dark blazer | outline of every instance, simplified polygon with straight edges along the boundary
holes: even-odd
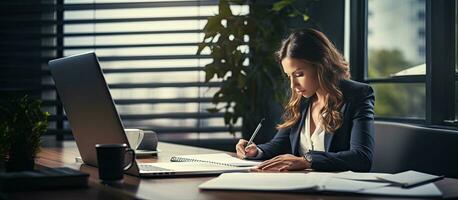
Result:
[[[375,99],[373,90],[369,85],[349,80],[341,80],[339,86],[344,98],[344,103],[341,109],[343,116],[343,123],[340,128],[333,133],[326,132],[324,138],[325,152],[315,151],[311,151],[312,159],[312,163],[311,168],[320,171],[344,171],[348,170],[366,172],[371,169],[372,159],[374,152],[374,105]],[[309,99],[303,98],[301,105],[302,112],[300,120],[290,128],[280,130],[270,142],[257,146],[263,151],[263,155],[262,159],[269,159],[278,155],[285,154],[291,154],[299,156],[299,138],[301,129],[305,121],[304,117],[309,107]]]

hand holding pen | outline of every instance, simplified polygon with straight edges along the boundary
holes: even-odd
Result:
[[[251,137],[249,141],[242,139],[240,139],[236,146],[237,156],[238,157],[242,159],[244,159],[248,157],[255,157],[258,153],[257,147],[256,146],[253,142],[254,138],[255,138],[259,131],[262,126],[262,122],[266,119],[263,118],[258,125]]]

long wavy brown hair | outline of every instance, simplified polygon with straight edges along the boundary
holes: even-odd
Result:
[[[281,47],[276,53],[277,61],[281,63],[284,58],[291,58],[304,60],[312,65],[315,69],[318,82],[318,87],[326,93],[325,106],[320,110],[322,126],[328,132],[333,132],[341,126],[343,120],[340,111],[343,104],[343,95],[339,88],[339,83],[341,79],[350,79],[349,67],[343,56],[329,39],[321,32],[317,30],[309,28],[292,32],[282,43]],[[289,128],[299,121],[301,117],[301,103],[303,96],[291,90],[291,96],[289,101],[285,107],[285,111],[283,115],[283,122],[277,126],[278,129]]]

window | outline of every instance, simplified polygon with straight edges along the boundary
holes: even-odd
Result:
[[[2,25],[0,41],[0,101],[4,100],[13,96],[22,96],[26,94],[30,97],[37,99],[41,99],[41,92],[43,88],[41,87],[43,70],[46,66],[47,59],[56,56],[55,41],[56,43],[54,31],[57,29],[55,23],[56,13],[53,4],[46,0],[40,1],[0,1],[0,11],[2,14]]]
[[[373,13],[367,16],[367,30],[370,34],[367,35],[367,68],[366,81],[372,84],[376,93],[376,102],[375,111],[377,117],[397,117],[417,119],[425,119],[425,113],[426,93],[424,79],[417,78],[426,75],[425,24],[425,9],[426,5],[424,1],[410,0],[403,1],[391,0],[370,0],[367,5],[368,13]]]
[[[205,74],[202,67],[210,62],[209,52],[205,52],[200,56],[196,56],[197,44],[203,40],[202,30],[206,22],[206,18],[218,12],[218,1],[160,1],[134,2],[119,0],[68,0],[60,1],[62,10],[56,10],[58,17],[60,11],[61,18],[54,19],[57,25],[57,31],[52,34],[54,40],[61,41],[49,47],[59,49],[62,57],[94,50],[98,56],[112,95],[120,115],[126,128],[138,128],[158,131],[161,141],[186,141],[200,139],[234,138],[240,135],[240,123],[236,130],[236,135],[230,135],[228,129],[224,124],[223,113],[210,113],[205,110],[211,107],[212,96],[221,83],[205,83]],[[43,78],[44,89],[42,96],[52,116],[51,132],[70,132],[70,127],[61,106],[57,104],[57,96],[54,90],[52,79],[48,72]],[[232,11],[243,14],[248,12],[248,6],[231,6]]]
[[[197,44],[203,40],[202,30],[205,24],[206,17],[218,12],[217,1],[207,1],[202,6],[200,1],[188,2],[171,2],[129,3],[127,1],[118,1],[105,4],[110,6],[103,6],[104,1],[75,1],[69,0],[64,3],[70,7],[75,7],[79,4],[85,4],[82,9],[66,10],[64,14],[64,56],[75,54],[93,49],[100,58],[101,64],[125,127],[132,128],[152,129],[157,131],[162,140],[209,138],[232,138],[222,119],[222,114],[211,114],[205,110],[210,107],[211,99],[219,83],[204,84],[205,75],[202,67],[211,61],[208,55],[196,56]],[[240,12],[247,12],[247,7],[233,7]],[[122,7],[123,4],[132,6]],[[94,4],[99,9],[94,9]]]
[[[394,118],[399,117],[407,118],[420,117],[425,117],[425,109],[417,107],[420,105],[425,105],[425,83],[371,83],[372,86],[375,92],[376,102],[375,111],[377,117],[390,117]]]
[[[416,0],[396,1],[371,0],[367,1],[350,1],[350,7],[351,15],[349,24],[350,30],[349,38],[350,58],[352,76],[355,80],[371,84],[375,90],[376,96],[375,112],[377,120],[382,120],[423,124],[427,126],[456,126],[458,114],[458,92],[457,88],[458,80],[457,42],[458,38],[457,12],[456,1],[434,1]],[[424,17],[419,17],[419,13],[424,13]]]

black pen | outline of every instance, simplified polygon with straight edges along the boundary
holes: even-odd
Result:
[[[259,131],[262,126],[262,122],[266,119],[264,117],[259,123],[257,127],[249,140],[246,146],[248,146],[253,143],[253,141]]]

